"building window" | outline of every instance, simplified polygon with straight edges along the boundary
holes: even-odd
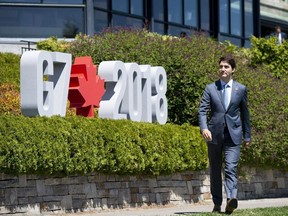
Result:
[[[183,15],[182,10],[182,2],[178,0],[168,0],[168,22],[172,22],[180,24],[182,24],[182,19]]]
[[[231,0],[230,5],[230,24],[231,34],[233,35],[242,36],[242,5],[240,0]]]
[[[189,26],[198,27],[198,1],[196,0],[184,0],[184,24]]]
[[[112,10],[124,12],[125,13],[129,13],[129,4],[128,0],[112,0]]]
[[[229,33],[228,23],[229,19],[229,15],[228,14],[229,10],[228,5],[228,0],[220,0],[219,7],[219,29],[221,33]]]
[[[80,32],[84,32],[84,8],[78,7],[69,8],[63,7],[34,7],[2,6],[0,9],[0,37],[11,37],[30,38],[28,37],[37,38],[48,37],[53,36],[69,38],[74,38],[76,34]]]
[[[201,12],[201,24],[200,29],[207,31],[210,31],[210,4],[209,0],[201,0],[200,10]]]

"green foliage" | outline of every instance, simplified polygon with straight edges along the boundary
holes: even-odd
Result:
[[[21,56],[10,53],[0,53],[0,84],[6,83],[18,85],[20,84],[20,57]]]
[[[254,66],[260,65],[264,65],[270,69],[273,75],[274,75],[278,78],[287,79],[288,71],[288,41],[284,40],[282,44],[277,44],[277,39],[276,37],[272,37],[268,39],[264,38],[257,38],[253,36],[251,39],[252,48],[251,49],[251,64]]]
[[[288,170],[288,160],[287,158],[288,152],[288,97],[287,90],[288,82],[275,78],[262,67],[245,69],[245,64],[238,64],[238,67],[235,73],[235,79],[247,86],[249,98],[249,106],[251,118],[252,134],[252,141],[253,145],[249,148],[243,148],[241,159],[243,164],[254,166],[267,167]]]
[[[0,116],[0,172],[19,174],[29,173],[30,174],[59,174],[63,173],[67,174],[88,173],[94,171],[106,173],[123,174],[131,174],[135,175],[139,174],[152,175],[168,174],[188,170],[199,170],[207,168],[207,158],[202,156],[207,154],[206,146],[199,132],[199,128],[186,125],[180,126],[168,124],[166,126],[146,123],[138,123],[126,120],[89,119],[80,117],[70,117],[65,118],[57,117],[46,118],[40,117],[32,118],[11,116]]]
[[[54,36],[49,38],[46,40],[42,40],[44,41],[37,42],[37,49],[42,50],[52,51],[65,52],[67,48],[68,44],[69,45],[67,41],[63,40],[58,40],[57,37]]]

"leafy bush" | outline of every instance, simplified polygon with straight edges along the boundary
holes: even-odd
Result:
[[[0,105],[1,103],[0,110],[0,114],[5,114],[20,115],[20,96],[18,88],[15,85],[11,84],[1,84],[0,82]]]
[[[251,46],[252,44],[251,53],[251,64],[254,66],[260,65],[264,65],[270,69],[273,75],[274,75],[278,78],[287,79],[288,71],[288,41],[284,40],[282,44],[281,45],[277,44],[277,39],[276,37],[272,37],[268,39],[264,38],[256,38],[254,35],[251,39]]]
[[[168,174],[188,170],[199,170],[207,168],[207,158],[202,156],[207,154],[206,146],[199,132],[199,128],[186,125],[179,126],[169,124],[162,126],[154,124],[144,123],[138,123],[126,120],[87,119],[88,118],[74,117],[67,118],[55,117],[47,118],[43,117],[33,118],[29,118],[21,116],[16,117],[11,116],[0,116],[0,172],[19,174],[27,173],[44,174],[56,174],[63,173],[67,174],[86,173],[94,171],[107,173],[126,174],[131,174],[135,175],[140,174],[153,175]]]
[[[0,84],[5,83],[14,84],[17,86],[19,86],[20,82],[20,72],[19,74],[20,68],[20,57],[21,56],[10,53],[0,53]]]
[[[41,41],[37,43],[37,49],[42,50],[52,51],[65,52],[68,45],[70,44],[67,41],[63,40],[58,40],[56,36],[52,36],[54,37],[51,37],[46,40]]]

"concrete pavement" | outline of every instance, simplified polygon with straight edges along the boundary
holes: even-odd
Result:
[[[213,204],[211,200],[203,202],[194,204],[171,205],[161,206],[149,206],[136,208],[132,208],[107,210],[102,210],[87,212],[82,212],[70,214],[66,213],[61,215],[70,216],[129,216],[175,216],[184,215],[207,212],[211,212],[213,208]],[[273,207],[277,207],[288,206],[288,198],[276,198],[272,199],[268,199],[248,200],[239,200],[238,209],[260,208]],[[222,208],[224,212],[226,203],[223,203]]]

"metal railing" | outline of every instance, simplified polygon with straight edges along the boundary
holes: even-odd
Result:
[[[27,43],[28,47],[21,47],[21,51],[22,55],[25,51],[34,51],[38,49],[34,48],[31,48],[31,44],[35,44],[38,42],[24,40],[20,40],[20,42],[24,42]]]

